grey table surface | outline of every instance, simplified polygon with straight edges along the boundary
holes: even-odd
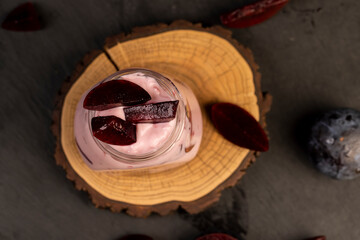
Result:
[[[0,239],[90,239],[105,240],[116,239],[127,233],[146,233],[157,239],[193,239],[200,234],[199,230],[177,213],[164,217],[152,216],[146,219],[137,219],[122,213],[115,214],[107,210],[97,209],[92,205],[86,193],[75,190],[73,183],[66,179],[64,170],[56,165],[53,157],[55,141],[50,130],[53,99],[65,78],[71,74],[76,64],[88,51],[101,48],[106,37],[123,32],[129,33],[133,27],[184,19],[210,26],[220,23],[218,17],[221,13],[241,6],[252,1],[238,0],[147,1],[143,0],[124,1],[118,0],[65,0],[57,1],[35,0],[47,24],[43,31],[25,33],[0,30],[0,117]],[[345,107],[360,109],[360,70],[358,66],[360,59],[360,2],[355,0],[292,0],[280,13],[268,21],[250,28],[233,30],[233,37],[247,47],[251,48],[262,73],[262,88],[274,96],[272,110],[268,116],[268,128],[271,138],[269,151],[263,154],[250,168],[239,184],[247,199],[248,225],[246,240],[272,239],[294,240],[325,233],[329,240],[344,239],[360,239],[360,179],[349,181],[336,181],[317,172],[308,159],[303,142],[309,116],[332,108]],[[8,12],[23,1],[19,0],[2,0],[0,4],[0,22]]]

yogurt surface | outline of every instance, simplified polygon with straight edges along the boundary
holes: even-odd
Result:
[[[168,122],[152,124],[154,123],[143,123],[137,124],[136,128],[137,134],[137,142],[130,145],[122,146],[115,145],[111,145],[111,147],[118,151],[131,155],[136,155],[150,153],[155,151],[165,143],[172,132],[176,124],[175,119]],[[169,101],[173,100],[161,87],[153,77],[146,76],[142,73],[131,73],[133,74],[123,75],[121,79],[130,81],[140,86],[148,92],[152,99],[146,103],[153,103],[160,102]],[[125,120],[123,109],[125,107],[119,107],[101,111],[97,111],[94,116],[108,116],[113,115]]]
[[[181,91],[182,96],[184,96],[187,103],[186,108],[192,110],[190,120],[184,113],[184,124],[177,139],[171,146],[170,150],[150,160],[129,162],[130,161],[120,161],[107,151],[100,147],[96,141],[101,141],[92,136],[91,127],[89,123],[89,114],[91,111],[83,108],[83,102],[88,92],[84,93],[76,108],[74,123],[74,133],[78,148],[86,164],[94,170],[109,170],[139,168],[143,167],[154,166],[171,163],[178,163],[185,162],[195,157],[200,145],[202,133],[202,121],[200,108],[196,99],[191,90],[181,85],[176,85]],[[102,144],[124,154],[135,156],[154,153],[168,142],[176,128],[177,120],[176,118],[168,122],[160,123],[140,123],[136,125],[137,137],[137,141],[133,144],[124,146],[112,145],[101,143]],[[159,84],[156,79],[139,71],[113,78],[111,80],[121,79],[130,81],[139,85],[149,93],[152,99],[146,103],[152,103],[177,100],[174,96],[170,96]],[[113,115],[125,120],[123,109],[125,107],[118,107],[102,111],[92,111],[92,117],[99,116],[109,116]],[[180,104],[179,103],[177,114],[179,113]],[[185,105],[183,104],[183,113],[185,110]]]

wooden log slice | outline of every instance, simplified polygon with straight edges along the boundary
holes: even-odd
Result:
[[[54,123],[52,129],[57,139],[57,144],[55,156],[56,162],[66,170],[68,179],[74,181],[77,189],[87,191],[96,207],[109,208],[114,212],[125,211],[131,216],[146,217],[153,211],[163,216],[180,207],[191,213],[198,213],[219,199],[222,190],[235,184],[245,173],[246,168],[255,160],[256,152],[236,146],[221,137],[212,125],[206,110],[208,104],[216,102],[232,102],[246,109],[265,127],[265,113],[269,111],[271,103],[271,96],[262,94],[260,86],[260,73],[250,50],[243,47],[231,37],[231,32],[220,27],[202,28],[200,24],[195,25],[185,21],[177,21],[169,25],[162,24],[134,29],[130,35],[118,35],[107,39],[103,51],[95,51],[86,56],[69,80],[65,81],[59,94],[53,116]],[[202,110],[204,132],[199,152],[195,159],[183,165],[170,169],[159,167],[112,171],[93,171],[83,161],[75,143],[73,123],[76,105],[83,93],[93,85],[118,70],[131,67],[148,68],[184,82],[191,87],[198,99]]]

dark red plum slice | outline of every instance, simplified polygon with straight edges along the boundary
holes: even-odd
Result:
[[[87,95],[83,103],[83,108],[90,110],[96,110],[100,111],[120,106],[128,106],[145,103],[151,99],[151,96],[143,88],[136,84],[132,82],[125,80],[110,80],[112,81],[105,82],[99,85],[90,91]]]
[[[101,141],[109,144],[116,145],[128,145],[132,144],[136,142],[136,125],[133,124],[127,121],[125,121],[115,116],[100,116],[92,118],[91,123],[92,131],[94,136]]]
[[[40,20],[39,15],[33,4],[31,2],[27,2],[20,5],[10,12],[5,19],[2,24],[2,28],[7,30],[14,31],[35,31],[39,30],[43,28],[43,24]]]
[[[324,236],[318,236],[314,237],[305,239],[306,240],[326,240],[326,237]]]
[[[273,16],[287,4],[290,0],[261,0],[251,4],[250,4],[223,15],[220,18],[222,24],[228,27],[235,28],[244,28],[252,26],[260,23],[265,21]]]
[[[175,101],[171,101],[155,103],[139,105],[135,106],[129,107],[124,108],[125,117],[126,121],[134,123],[157,123],[166,122],[170,121],[175,118],[179,101],[177,100]]]
[[[146,235],[142,234],[129,234],[131,235],[127,235],[119,239],[120,240],[152,240],[154,239]]]
[[[217,103],[212,106],[211,111],[212,122],[221,135],[226,139],[235,144],[242,147],[257,151],[267,151],[269,147],[268,139],[266,134],[263,129],[253,116],[248,112],[242,108],[234,104],[228,103]]]
[[[227,234],[221,233],[211,233],[213,234],[208,234],[197,238],[196,240],[239,240]]]

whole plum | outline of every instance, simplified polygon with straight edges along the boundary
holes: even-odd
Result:
[[[351,179],[360,176],[360,112],[352,109],[337,109],[326,113],[313,125],[309,145],[310,155],[316,166],[321,172],[331,177],[338,179]]]

